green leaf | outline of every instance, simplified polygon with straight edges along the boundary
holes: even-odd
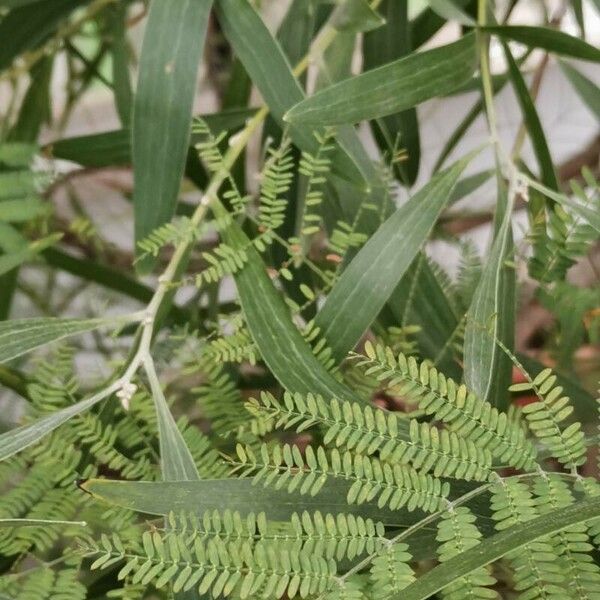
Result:
[[[481,398],[489,402],[500,410],[506,410],[508,402],[507,389],[510,383],[511,362],[495,340],[499,340],[512,350],[514,335],[515,293],[515,267],[506,263],[513,260],[513,250],[511,216],[511,206],[507,206],[499,228],[467,314],[464,347],[464,376],[466,385]]]
[[[180,0],[176,2],[153,0],[151,4],[142,47],[138,81],[133,111],[132,154],[134,173],[134,195],[135,237],[136,242],[148,236],[152,231],[170,220],[174,213],[181,179],[184,171],[189,140],[192,104],[196,87],[198,64],[202,52],[211,4],[211,0]]]
[[[112,318],[79,319],[61,318],[30,318],[28,319],[17,319],[0,323],[0,363],[6,362],[51,342],[57,341],[71,336],[93,330],[103,326],[116,323],[116,319]],[[121,318],[119,322],[126,322],[127,318]]]
[[[43,124],[51,121],[52,115],[50,104],[50,89],[54,60],[54,56],[46,56],[34,65],[30,72],[30,83],[20,108],[17,120],[9,134],[8,139],[24,142],[36,142]]]
[[[420,156],[420,140],[416,108],[410,108],[402,112],[375,120],[370,124],[376,141],[381,151],[391,157],[402,148],[407,154],[406,160],[393,161],[394,170],[401,181],[408,185],[414,184],[418,175]],[[410,33],[408,15],[408,3],[394,0],[386,0],[382,5],[381,9],[386,18],[386,26],[364,35],[363,42],[363,64],[366,71],[403,57],[410,53]]]
[[[63,234],[57,233],[21,246],[0,256],[0,276],[11,271],[18,266],[35,258],[40,253],[60,240]],[[8,223],[0,222],[0,232],[4,233],[9,226]],[[3,247],[3,241],[0,241],[0,247]],[[0,356],[2,351],[0,349]]]
[[[586,77],[572,66],[564,61],[560,61],[559,64],[565,75],[569,80],[581,99],[597,118],[600,119],[600,88],[593,82]]]
[[[334,397],[346,400],[358,400],[357,395],[333,377],[316,358],[308,344],[292,321],[289,310],[270,280],[263,262],[259,254],[250,244],[248,239],[236,223],[232,223],[224,235],[225,242],[237,248],[244,248],[247,254],[247,260],[243,268],[234,274],[241,305],[250,331],[265,362],[273,374],[289,392],[317,393],[327,397]]]
[[[353,259],[331,291],[323,307],[317,316],[316,322],[336,358],[340,360],[352,349],[379,313],[426,240],[440,213],[451,197],[452,192],[461,174],[473,156],[469,155],[446,170],[433,177],[425,186],[386,220]]]
[[[458,41],[442,47],[414,54],[338,83],[297,104],[284,116],[291,124],[314,125],[329,125],[355,123],[362,120],[378,118],[408,109],[426,100],[449,93],[470,79],[473,73],[476,61],[475,35],[469,34]]]
[[[214,7],[224,33],[268,106],[273,117],[282,128],[286,127],[283,121],[283,113],[304,99],[304,93],[294,75],[281,47],[273,37],[260,17],[247,0],[220,0]],[[339,176],[363,186],[373,171],[372,163],[354,131],[350,128],[338,132],[337,140],[341,148],[335,151],[333,157],[333,169]],[[308,152],[315,152],[318,146],[313,129],[291,125],[287,127],[287,132],[297,147]]]
[[[165,398],[153,364],[151,360],[144,365],[148,378],[156,411],[158,424],[161,462],[161,471],[164,481],[179,481],[198,480],[199,476],[194,460],[173,417]]]
[[[398,600],[423,600],[431,597],[459,578],[467,576],[472,572],[501,558],[512,551],[571,526],[586,522],[600,515],[600,496],[576,502],[566,507],[553,510],[541,516],[498,533],[430,570],[394,597]]]
[[[509,74],[522,112],[524,121],[533,147],[536,158],[540,168],[541,178],[545,185],[555,190],[560,189],[542,125],[530,94],[519,68],[510,50],[509,45],[502,41],[504,53],[506,58],[509,70]]]
[[[64,20],[78,7],[89,3],[90,0],[41,0],[17,6],[4,17],[0,23],[0,39],[4,40],[0,48],[0,71],[10,67],[15,58],[26,51],[34,49],[46,42]]]
[[[297,64],[302,59],[309,49],[315,25],[315,13],[313,0],[297,0],[292,2],[277,32],[277,38],[288,59],[290,64]]]
[[[48,213],[49,207],[47,203],[43,203],[39,197],[31,197],[29,198],[23,198],[15,200],[8,200],[0,201],[0,220],[8,222],[23,222]]]
[[[530,178],[526,178],[528,185],[544,194],[561,205],[569,208],[585,222],[600,234],[600,214],[596,211],[586,206],[574,198],[570,198],[564,194],[557,192]]]
[[[115,102],[121,123],[124,127],[129,126],[133,100],[133,95],[129,73],[129,50],[127,42],[127,4],[123,3],[111,7],[110,19],[111,31],[113,37],[111,50],[112,60],[112,76]]]
[[[339,31],[347,33],[356,33],[370,31],[380,27],[385,24],[385,19],[370,7],[369,3],[365,0],[347,0],[334,10],[331,19],[331,25]]]
[[[541,48],[558,54],[595,62],[600,62],[600,50],[578,38],[557,30],[545,27],[523,26],[506,26],[489,26],[482,28],[486,31],[505,39],[509,39],[532,47]]]
[[[38,441],[74,416],[88,410],[115,391],[117,391],[115,386],[108,388],[86,399],[80,401],[73,405],[50,414],[38,420],[31,424],[14,429],[0,435],[0,461],[4,460]]]
[[[571,400],[572,405],[574,409],[574,418],[579,421],[586,422],[597,418],[597,403],[596,398],[581,386],[580,382],[555,369],[554,372],[557,378],[557,384],[563,387],[565,393]],[[516,353],[517,358],[533,379],[542,371],[547,367],[535,359],[522,353]]]
[[[411,22],[411,38],[413,47],[418,48],[428,41],[443,27],[447,24],[446,19],[442,17],[430,8],[427,8],[418,14]],[[470,4],[473,5],[473,0],[454,0],[454,4],[459,8],[463,9]]]
[[[471,27],[475,25],[475,21],[460,8],[451,0],[428,0],[428,3],[432,10],[448,21],[456,21],[462,25]]]
[[[46,525],[82,526],[87,526],[86,522],[82,521],[75,521],[59,520],[45,519],[9,518],[2,518],[0,521],[0,528],[7,527],[24,527]]]
[[[45,147],[44,152],[55,158],[73,161],[83,166],[90,167],[100,167],[118,165],[126,165],[131,163],[131,132],[126,129],[117,130],[56,140]],[[252,117],[256,113],[256,109],[230,109],[218,113],[201,115],[201,117],[215,134],[225,131],[233,131],[244,125],[247,119]],[[191,144],[195,144],[195,139],[192,135]],[[196,155],[196,151],[192,147],[191,151]]]
[[[258,513],[264,511],[271,520],[288,520],[293,512],[298,512],[298,500],[285,490],[253,485],[250,478],[176,482],[123,481],[104,479],[89,479],[78,482],[79,487],[97,500],[146,514],[167,515],[171,512],[191,512],[200,514],[213,509],[238,511],[243,515],[251,512]],[[421,514],[378,507],[376,501],[367,501],[359,505],[348,504],[346,498],[351,483],[338,479],[329,479],[316,496],[302,496],[302,510],[335,514],[342,513],[359,515],[399,527],[409,526],[423,518]],[[457,496],[474,489],[475,485],[464,482],[456,482],[453,491]],[[474,511],[483,515],[487,512],[485,502],[482,498],[473,505]]]

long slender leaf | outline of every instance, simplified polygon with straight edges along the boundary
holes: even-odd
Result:
[[[131,132],[127,129],[122,129],[93,134],[79,136],[57,140],[44,147],[43,151],[54,158],[72,161],[87,167],[100,167],[120,165],[129,165],[131,161]],[[225,131],[233,131],[244,125],[247,119],[255,115],[256,109],[243,109],[230,109],[217,113],[201,115],[201,117],[215,134]],[[190,141],[193,145],[196,139],[192,136]],[[190,150],[196,154],[195,150]]]
[[[569,80],[581,99],[597,118],[600,119],[600,88],[592,81],[586,77],[579,71],[569,64],[560,60],[560,65],[565,75]]]
[[[192,104],[196,87],[197,73],[211,6],[211,0],[180,0],[173,2],[152,0],[142,48],[138,82],[133,111],[132,152],[135,186],[134,195],[135,233],[136,241],[145,238],[152,230],[170,220],[174,213],[181,179],[184,170],[189,139]]]
[[[464,577],[478,568],[494,562],[507,554],[541,538],[560,531],[568,527],[591,520],[600,515],[600,496],[576,502],[566,507],[554,510],[532,520],[496,534],[466,551],[462,552],[418,578],[415,582],[393,597],[398,600],[423,600],[432,596],[460,577]]]
[[[600,50],[578,38],[557,30],[544,27],[526,26],[514,26],[505,25],[501,26],[488,26],[483,29],[502,38],[519,42],[532,47],[541,48],[558,54],[595,62],[600,62]]]
[[[354,258],[333,288],[317,317],[316,322],[334,355],[339,360],[352,349],[379,313],[426,240],[441,211],[450,199],[453,190],[461,174],[471,159],[471,155],[456,163],[448,169],[437,175],[406,203],[388,218]]]
[[[331,125],[352,123],[382,117],[408,109],[436,96],[447,94],[469,80],[474,71],[476,56],[475,35],[469,34],[456,42],[433,50],[416,53],[349,79],[332,86],[297,104],[284,116],[291,124],[313,125]]]
[[[41,439],[71,418],[88,410],[116,390],[108,388],[88,398],[80,401],[73,405],[50,414],[29,425],[10,430],[0,435],[0,461],[4,460],[33,444]]]
[[[418,48],[428,41],[443,27],[447,24],[447,20],[434,11],[429,7],[424,10],[411,21],[411,38],[413,47]],[[454,0],[454,3],[458,8],[463,9],[476,5],[477,0]]]
[[[112,8],[110,13],[113,38],[111,51],[112,59],[112,74],[115,102],[121,123],[125,127],[129,126],[132,108],[133,96],[129,72],[129,61],[126,31],[127,9],[127,4],[118,4]]]
[[[324,396],[350,400],[357,400],[356,394],[333,377],[316,358],[311,348],[293,323],[288,308],[268,277],[265,266],[258,252],[249,244],[249,240],[237,224],[232,223],[224,235],[226,242],[235,247],[244,248],[248,258],[243,268],[234,274],[240,300],[249,328],[265,362],[274,375],[286,389],[292,392],[309,393],[318,393]]]
[[[286,520],[299,509],[297,499],[286,491],[253,485],[250,478],[176,482],[123,481],[104,479],[90,479],[78,482],[79,487],[96,499],[114,505],[123,507],[146,514],[167,515],[172,511],[177,512],[181,511],[201,514],[208,510],[236,510],[242,514],[264,512],[273,520]],[[302,510],[319,510],[324,514],[351,513],[382,521],[385,525],[409,526],[422,518],[421,514],[410,513],[405,510],[392,510],[378,507],[376,501],[366,501],[360,505],[347,504],[346,493],[351,484],[339,479],[328,480],[316,496],[305,496],[302,500]],[[475,485],[457,481],[452,492],[458,496],[472,490]],[[473,504],[474,511],[485,519],[486,509],[485,502],[482,498]]]
[[[393,161],[394,168],[401,181],[411,186],[418,176],[420,157],[420,141],[416,108],[410,108],[405,111],[373,121],[371,125],[376,140],[380,149],[391,157],[401,149],[406,151],[407,156],[402,160]],[[410,32],[408,16],[408,2],[404,1],[386,0],[381,8],[387,22],[385,26],[375,31],[365,34],[363,41],[364,69],[367,71],[405,56],[410,53]]]
[[[524,122],[528,132],[540,170],[541,178],[545,185],[553,189],[558,190],[558,182],[547,142],[539,116],[522,75],[508,45],[503,41],[503,49],[507,62],[510,76],[523,116]]]
[[[85,319],[53,318],[30,318],[28,319],[17,319],[0,323],[0,363],[13,359],[51,342],[96,329],[100,327],[115,323],[114,319],[105,318]]]
[[[274,119],[284,128],[283,117],[285,112],[304,98],[304,93],[293,73],[285,55],[280,46],[270,33],[263,21],[247,0],[222,0],[215,5],[217,16],[225,34],[268,106]],[[333,158],[333,168],[338,175],[362,186],[373,172],[371,161],[360,143],[352,145],[351,149],[347,147],[346,139],[356,137],[355,131],[347,130],[338,133],[338,143],[343,149],[336,149]],[[303,150],[314,152],[318,145],[314,132],[308,127],[288,126],[287,130],[294,143]]]
[[[158,421],[161,463],[161,470],[164,481],[179,481],[198,480],[199,476],[194,460],[172,415],[157,377],[154,366],[151,360],[145,366],[149,381]]]
[[[571,198],[562,193],[556,192],[550,189],[542,184],[531,179],[527,178],[529,186],[541,192],[559,204],[567,207],[575,213],[585,222],[600,233],[600,214],[596,211],[592,209],[573,198]]]
[[[3,42],[0,46],[0,71],[10,66],[14,59],[22,53],[36,48],[45,42],[56,30],[63,21],[77,8],[90,2],[90,0],[53,0],[49,2],[45,0],[41,0],[17,6],[0,22],[0,38]]]
[[[451,0],[428,0],[428,3],[432,10],[448,21],[455,21],[463,25],[471,27],[475,25],[475,21]]]
[[[499,340],[512,349],[514,337],[515,289],[515,276],[514,267],[506,263],[512,261],[513,253],[511,210],[508,206],[504,214],[487,262],[476,289],[467,314],[464,348],[464,377],[468,387],[500,410],[506,410],[508,401],[507,389],[510,384],[511,361],[495,341]]]

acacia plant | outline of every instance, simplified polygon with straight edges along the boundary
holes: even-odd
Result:
[[[597,145],[569,170],[554,163],[535,101],[546,70],[552,67],[597,119],[600,93],[584,70],[600,59],[595,45],[598,2],[542,2],[477,0],[295,0],[286,3],[239,0],[0,0],[1,131],[0,162],[0,372],[3,432],[0,436],[0,595],[1,599],[300,598],[319,600],[599,599],[600,488],[595,455],[597,412],[594,395],[580,379],[579,348],[598,341],[598,287],[573,284],[569,269],[592,255],[600,235]],[[447,141],[431,170],[420,164],[421,103],[452,97],[469,104],[465,118],[447,121]],[[113,181],[132,215],[130,245],[110,242],[96,215],[111,203],[91,208],[81,197],[98,173]],[[121,127],[73,137],[64,133],[82,103],[100,89],[111,91]],[[551,317],[539,335],[542,353],[515,342],[516,320],[530,301]],[[510,147],[498,130],[498,95],[512,87],[520,129]],[[435,262],[429,241],[439,239],[462,255],[458,274]],[[486,223],[489,249],[481,257],[466,232],[473,219]],[[194,112],[198,87],[210,88],[220,108]],[[528,217],[526,237],[514,245],[512,216]],[[484,120],[489,134],[469,145],[471,124]],[[516,18],[535,3],[539,22],[523,24]],[[494,191],[494,207],[481,211],[482,185]],[[492,170],[473,167],[486,154],[494,161]],[[562,31],[567,17],[579,29]]]

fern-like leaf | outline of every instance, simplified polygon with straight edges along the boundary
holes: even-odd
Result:
[[[527,405],[522,409],[528,425],[533,434],[539,438],[557,460],[569,468],[574,469],[585,463],[586,449],[584,435],[579,422],[573,422],[564,429],[560,426],[573,412],[569,397],[563,394],[563,387],[556,385],[557,378],[550,369],[544,369],[534,379],[524,383],[511,386],[512,391],[532,390],[538,396],[538,401]]]
[[[237,449],[237,460],[231,460],[235,470],[245,476],[253,474],[253,484],[273,485],[277,489],[285,489],[290,493],[316,495],[330,477],[346,480],[351,483],[346,497],[348,504],[360,504],[377,498],[378,507],[388,506],[394,510],[405,507],[410,511],[418,509],[428,512],[435,512],[448,504],[447,497],[450,490],[449,483],[402,465],[391,465],[366,456],[333,450],[328,453],[321,445],[315,450],[309,445],[303,456],[298,447],[287,445],[270,447],[263,443],[257,456],[252,449],[238,444]]]
[[[407,434],[407,421],[396,414],[356,403],[333,400],[328,402],[318,395],[306,395],[285,393],[281,402],[268,392],[262,392],[260,400],[252,399],[246,405],[252,414],[266,415],[274,421],[275,427],[294,428],[298,433],[317,424],[324,427],[324,445],[334,443],[337,448],[342,447],[360,454],[371,455],[378,453],[381,460],[393,464],[409,464],[421,472],[433,471],[434,477],[455,477],[467,480],[475,479],[486,480],[491,471],[491,454],[469,440],[459,437],[456,433],[412,420]]]
[[[504,463],[519,468],[533,468],[536,452],[534,447],[519,424],[509,421],[506,415],[479,398],[463,385],[458,385],[451,379],[446,377],[434,367],[428,365],[424,362],[419,365],[415,358],[400,354],[396,357],[388,347],[366,343],[365,348],[367,357],[356,355],[360,365],[365,366],[367,375],[373,375],[382,381],[387,381],[390,388],[395,388],[398,393],[418,403],[419,409],[445,423],[460,437],[470,440],[478,446],[489,450],[492,455]]]

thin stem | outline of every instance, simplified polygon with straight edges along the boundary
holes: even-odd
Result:
[[[497,156],[499,155],[499,141],[495,108],[494,101],[494,93],[489,58],[489,35],[479,29],[477,33],[478,39],[481,78],[485,105],[488,123],[492,140],[496,148]],[[487,0],[478,0],[478,25],[483,28],[487,23]]]

